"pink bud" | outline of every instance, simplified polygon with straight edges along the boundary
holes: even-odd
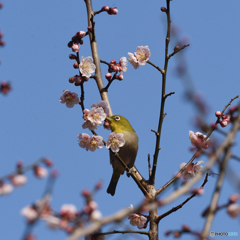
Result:
[[[86,197],[90,197],[91,195],[90,191],[88,189],[84,189],[82,192],[82,196]]]
[[[51,167],[53,164],[52,160],[47,158],[43,158],[45,159],[43,161],[46,166]]]
[[[219,116],[220,118],[222,114],[221,111],[216,111],[215,114],[215,116],[219,118]]]
[[[4,46],[5,44],[6,43],[2,40],[0,40],[0,46]]]
[[[70,77],[69,79],[69,83],[74,83],[75,82],[75,78],[74,77]]]
[[[100,9],[103,11],[108,11],[109,9],[109,7],[108,6],[104,6]]]
[[[76,33],[76,37],[77,36],[81,38],[83,38],[86,34],[86,32],[82,31],[80,31]]]
[[[222,120],[224,121],[219,120],[219,122],[221,126],[222,127],[226,127],[228,125],[226,120]]]
[[[109,82],[111,79],[112,75],[109,73],[108,72],[105,76],[105,77]]]
[[[72,51],[77,53],[80,49],[80,46],[77,46],[79,45],[74,43],[72,46]]]
[[[165,7],[161,7],[161,11],[163,12],[167,12],[167,9]]]
[[[74,54],[70,54],[69,57],[69,59],[73,59],[71,60],[76,59],[77,59],[77,56]]]
[[[113,60],[109,63],[112,64],[116,64],[116,60]]]
[[[174,52],[179,52],[180,48],[179,46],[175,46],[174,48]]]
[[[82,80],[86,82],[90,79],[89,78],[85,76],[82,76]]]
[[[124,78],[122,74],[118,75],[116,75],[116,79],[120,81],[124,79],[122,78]]]
[[[236,203],[237,202],[239,198],[239,194],[232,194],[229,199],[229,203]]]
[[[71,41],[68,43],[68,47],[71,48],[73,44],[73,41]]]
[[[188,225],[183,225],[182,228],[184,232],[190,232],[190,229]]]
[[[165,234],[165,236],[167,236],[171,234],[171,231],[166,231]]]
[[[84,44],[82,43],[84,43],[82,39],[79,39],[79,44],[82,45]]]
[[[95,187],[97,189],[101,189],[103,184],[100,180],[99,183],[98,181]]]
[[[76,61],[73,65],[74,68],[77,69],[79,68],[79,66],[77,62]]]

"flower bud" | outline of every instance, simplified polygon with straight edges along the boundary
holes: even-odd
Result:
[[[77,62],[76,61],[73,65],[74,68],[77,69],[79,68],[79,66]]]
[[[90,191],[88,189],[84,189],[81,194],[82,194],[82,196],[86,197],[90,197],[91,195]]]
[[[108,72],[105,76],[105,77],[109,82],[111,79],[112,75],[109,73]]]
[[[215,114],[215,116],[219,118],[219,116],[220,118],[222,114],[221,111],[216,111]]]
[[[176,53],[179,52],[180,48],[179,46],[175,46],[174,49],[175,54]]]
[[[77,53],[80,49],[80,46],[77,46],[79,45],[74,43],[71,48],[72,48],[72,51]]]
[[[100,9],[103,11],[108,11],[109,9],[109,7],[108,6],[104,6]]]
[[[73,44],[73,41],[71,41],[68,43],[68,47],[71,48]]]
[[[118,74],[120,75],[116,75],[116,79],[120,81],[124,79],[122,78],[124,78],[122,74]]]
[[[109,15],[117,15],[118,13],[118,11],[116,7],[114,8],[109,8],[109,10],[107,11]]]
[[[165,7],[161,7],[161,11],[163,12],[167,12],[167,9]]]
[[[75,78],[74,77],[70,77],[69,79],[69,83],[74,83],[75,82]]]
[[[69,59],[73,59],[71,60],[76,59],[77,59],[77,56],[74,54],[70,54],[69,57]]]
[[[80,31],[76,33],[76,36],[82,38],[86,35],[86,32],[82,31]]]
[[[229,199],[229,203],[236,203],[237,202],[239,198],[239,194],[232,194]]]

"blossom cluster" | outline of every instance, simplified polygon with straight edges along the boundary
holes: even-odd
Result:
[[[146,63],[149,59],[151,55],[150,51],[148,46],[139,46],[136,48],[136,52],[134,54],[129,52],[128,55],[129,55],[129,59],[128,59],[131,64],[132,64],[135,69],[136,69],[140,66],[138,65],[145,65]]]
[[[59,98],[60,103],[67,104],[65,105],[69,108],[72,108],[74,105],[79,103],[79,101],[78,94],[77,94],[74,92],[72,92],[68,90],[64,90],[61,97],[60,96],[60,100]]]
[[[133,226],[137,226],[138,229],[142,229],[147,227],[147,225],[148,221],[146,217],[140,214],[135,213],[131,213],[128,217],[129,221],[130,219],[130,224]],[[132,210],[134,210],[134,208],[132,204],[131,204],[129,209]]]
[[[9,175],[9,179],[7,179],[11,182],[5,182],[7,181],[0,180],[0,195],[4,195],[9,194],[17,187],[20,187],[26,184],[27,180],[27,178],[25,174],[24,176],[23,164],[20,160],[17,164],[17,166],[16,173],[12,174]],[[44,178],[48,175],[47,169],[37,164],[32,167],[34,175],[38,178]],[[47,166],[49,167],[52,166],[52,161],[48,159],[43,159],[43,163]]]
[[[90,110],[88,109],[84,109],[83,114],[84,112],[83,119],[85,120],[82,126],[84,130],[85,129],[88,128],[89,130],[93,130],[97,128],[98,126],[102,125],[102,123],[105,119],[109,113],[109,109],[108,105],[106,101],[100,101],[99,103],[95,103],[92,105]]]
[[[218,119],[217,123],[218,122],[221,126],[221,127],[225,127],[231,123],[231,116],[229,115],[225,116],[225,115],[220,112],[222,111],[217,111],[216,110],[215,115]],[[220,120],[221,119],[223,120]]]
[[[51,206],[50,197],[45,196],[44,198],[35,202],[34,204],[25,206],[20,212],[22,216],[24,216],[27,222],[31,224],[38,220],[42,220],[46,222],[48,227],[52,229],[62,229],[68,233],[72,233],[75,229],[86,222],[101,220],[102,216],[101,212],[98,210],[98,206],[96,202],[92,200],[92,194],[87,190],[83,190],[82,195],[85,199],[85,204],[81,210],[77,210],[76,206],[72,204],[63,204],[59,210],[54,212]],[[100,189],[98,183],[94,189],[96,190]]]
[[[192,145],[198,148],[208,149],[210,144],[210,138],[206,139],[207,136],[202,134],[203,133],[198,132],[194,133],[193,131],[189,131],[189,138],[191,142]]]
[[[182,173],[181,176],[182,176],[184,180],[188,180],[190,178],[196,177],[195,176],[198,172],[202,170],[203,166],[201,164],[205,161],[198,161],[198,162],[194,164],[195,163],[191,163]],[[183,169],[181,168],[185,167],[186,163],[181,163],[179,167],[179,169]]]
[[[121,81],[122,79],[123,81],[123,73],[127,71],[127,67],[128,61],[126,57],[122,57],[119,62],[118,64],[116,61],[117,60],[112,60],[109,65],[109,70],[108,68],[109,73],[106,74],[105,77],[108,81],[116,79]],[[113,77],[112,77],[111,73],[115,72],[113,73],[115,73]],[[119,73],[118,75],[116,74]]]

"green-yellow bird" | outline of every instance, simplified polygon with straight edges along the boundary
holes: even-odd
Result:
[[[127,119],[120,115],[114,115],[110,117],[105,118],[107,119],[106,120],[109,124],[112,132],[125,134],[124,135],[124,137],[125,143],[123,147],[120,147],[120,149],[118,153],[121,158],[126,164],[129,168],[132,168],[134,164],[137,155],[138,147],[138,137],[135,131]],[[124,168],[121,163],[117,158],[114,153],[110,151],[110,162],[113,168],[113,172],[111,180],[107,190],[107,193],[111,194],[113,196],[115,193],[116,188],[119,178],[124,172]]]

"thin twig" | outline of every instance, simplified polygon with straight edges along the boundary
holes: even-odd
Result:
[[[165,71],[160,68],[154,64],[150,61],[149,60],[146,62],[155,68],[163,74],[165,74]]]
[[[190,46],[190,44],[186,44],[188,45],[185,45],[180,48],[176,51],[175,50],[172,54],[168,55],[168,59],[169,59],[177,53],[178,53],[185,48],[189,46]]]

